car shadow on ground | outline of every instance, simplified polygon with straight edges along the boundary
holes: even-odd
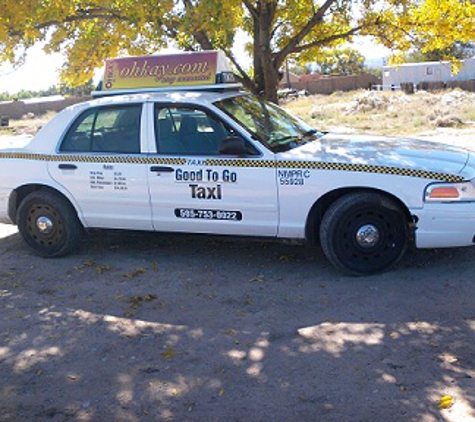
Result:
[[[0,241],[0,295],[3,309],[0,334],[0,420],[229,420],[233,421],[290,420],[350,421],[382,420],[453,421],[475,417],[475,346],[473,340],[475,325],[474,289],[475,249],[459,249],[410,252],[395,269],[372,277],[349,278],[338,273],[323,258],[320,251],[295,244],[231,239],[225,237],[94,231],[76,255],[58,259],[41,259],[30,254],[16,233]],[[451,409],[439,409],[438,402],[442,395],[449,395],[455,399]]]

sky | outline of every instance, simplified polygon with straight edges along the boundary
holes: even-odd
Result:
[[[0,67],[0,93],[6,92],[13,94],[23,90],[39,90],[48,89],[50,86],[58,84],[58,72],[62,63],[62,55],[58,53],[48,55],[42,51],[42,45],[38,44],[29,50],[25,64],[17,69],[13,69],[8,65],[4,65]]]
[[[62,64],[62,55],[58,53],[48,55],[42,51],[42,44],[37,44],[29,50],[26,60],[24,65],[15,70],[8,66],[4,66],[0,67],[0,93],[6,92],[14,94],[22,90],[30,90],[32,91],[45,90],[54,85],[59,85],[59,70]],[[373,44],[367,37],[356,39],[353,47],[357,49],[370,61],[384,57],[388,55],[388,50],[381,46]],[[234,50],[238,55],[239,46],[237,46]]]

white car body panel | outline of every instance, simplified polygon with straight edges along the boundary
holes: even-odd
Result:
[[[417,248],[436,248],[455,247],[470,246],[474,244],[475,236],[475,205],[472,203],[452,203],[450,204],[425,204],[424,208],[420,210],[413,210],[415,215],[418,217],[417,229],[415,239]]]
[[[215,101],[236,95],[235,93],[174,92],[107,97],[69,107],[60,113],[50,122],[24,147],[0,149],[0,221],[9,222],[8,204],[12,191],[28,184],[43,185],[59,191],[73,204],[84,227],[94,227],[265,236],[304,239],[310,210],[321,197],[336,190],[367,189],[383,192],[395,198],[413,215],[416,222],[415,240],[418,247],[472,246],[475,233],[475,203],[424,203],[424,190],[430,183],[467,181],[475,178],[475,157],[464,150],[439,144],[402,139],[329,135],[288,151],[274,154],[213,105]],[[259,156],[241,158],[176,155],[172,157],[158,154],[155,147],[152,109],[155,102],[175,104],[193,104],[210,110],[261,152]],[[131,103],[144,103],[141,128],[141,154],[117,158],[110,154],[60,153],[58,144],[76,117],[90,107]],[[238,211],[243,214],[240,220],[177,218],[177,211],[195,209],[216,211]],[[198,182],[179,179],[183,172],[206,175]],[[158,175],[150,169],[158,165],[169,165],[173,171]],[[212,197],[200,198],[196,193],[199,186]],[[58,169],[60,163],[76,165],[77,169]],[[225,181],[224,171],[234,174],[233,182]],[[126,183],[127,189],[113,189],[122,183]],[[98,189],[99,176],[105,184]],[[216,174],[216,178],[207,175]]]

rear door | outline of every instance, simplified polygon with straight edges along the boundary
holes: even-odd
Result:
[[[141,153],[143,140],[147,131],[147,118],[143,111],[143,103],[131,103],[94,107],[85,111],[75,120],[62,141],[55,161],[49,163],[49,171],[52,177],[68,191],[75,200],[82,214],[83,220],[88,227],[136,229],[141,230],[152,230],[150,202],[147,181],[147,166],[144,162],[145,155]]]

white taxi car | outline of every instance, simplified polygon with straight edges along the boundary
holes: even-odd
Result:
[[[16,224],[25,242],[38,254],[47,257],[59,257],[73,252],[78,245],[84,228],[127,229],[163,232],[181,232],[300,239],[320,244],[325,254],[334,265],[348,274],[363,275],[384,270],[399,260],[411,242],[421,248],[467,246],[475,243],[475,156],[464,150],[435,143],[365,136],[338,136],[320,133],[278,107],[237,89],[178,90],[107,96],[67,108],[54,117],[24,148],[0,150],[0,221]]]

